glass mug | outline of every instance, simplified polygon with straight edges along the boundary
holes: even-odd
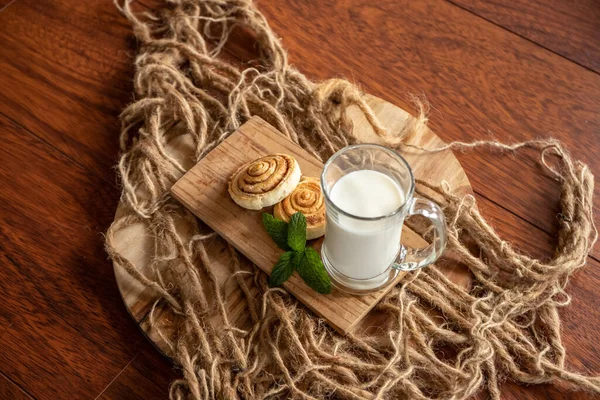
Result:
[[[413,173],[407,162],[396,152],[382,146],[371,144],[360,144],[346,147],[337,152],[326,162],[321,177],[321,185],[325,197],[327,221],[326,232],[321,252],[324,265],[332,280],[333,285],[343,291],[356,294],[366,294],[380,289],[391,283],[400,271],[412,271],[433,263],[442,253],[446,244],[445,218],[441,209],[433,202],[413,196],[415,183]],[[400,242],[404,219],[411,215],[422,215],[432,222],[434,229],[434,239],[427,247],[420,249],[405,248]],[[375,171],[381,173],[365,172],[348,177],[338,190],[337,204],[332,198],[332,191],[340,179],[355,171]],[[385,205],[392,210],[380,216],[375,213]],[[359,207],[367,211],[355,216],[351,210]],[[365,201],[370,204],[359,204]],[[374,216],[363,216],[370,213]],[[363,190],[371,190],[368,194]]]

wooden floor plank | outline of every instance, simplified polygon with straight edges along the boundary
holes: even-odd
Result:
[[[591,164],[593,172],[600,173],[600,159],[595,156],[593,145],[600,129],[600,77],[442,0],[406,3],[400,8],[390,1],[371,3],[356,0],[352,2],[321,3],[310,7],[292,1],[259,4],[290,51],[291,59],[310,76],[322,79],[343,75],[357,80],[365,90],[404,106],[409,106],[405,92],[426,94],[435,108],[432,114],[432,127],[446,140],[471,140],[488,136],[488,129],[500,140],[522,140],[551,134],[564,140],[575,156]],[[116,161],[117,114],[130,95],[126,77],[131,77],[132,44],[126,39],[130,29],[113,7],[94,2],[94,8],[69,0],[52,7],[44,7],[38,2],[23,0],[16,4],[8,24],[0,30],[10,56],[2,67],[9,78],[5,95],[8,116],[16,115],[29,128],[82,164],[105,171]],[[538,167],[527,165],[536,161],[526,157],[493,157],[480,152],[462,158],[476,190],[549,232],[555,232],[559,189],[550,178],[537,178]],[[33,48],[47,33],[33,29],[22,44],[21,37],[27,21],[54,28],[56,37],[69,37],[70,29],[82,36],[78,41],[37,56]],[[105,38],[91,33],[102,24],[111,27],[102,31]],[[525,171],[526,179],[514,181],[514,171]],[[65,23],[60,20],[65,13],[69,15]],[[540,210],[529,204],[543,204]],[[282,22],[295,19],[295,25]],[[312,35],[316,30],[325,34]],[[22,96],[10,96],[11,91]]]
[[[35,399],[24,391],[17,385],[11,381],[4,375],[0,374],[0,399],[21,400],[30,400]]]
[[[176,371],[171,362],[159,354],[157,350],[149,344],[145,344],[142,348],[131,364],[117,377],[100,397],[100,400],[136,400],[140,399],[149,400],[156,400],[168,398],[169,386],[172,381],[182,376],[181,371]]]
[[[5,332],[0,331],[0,369],[40,399],[62,397],[87,398],[96,396],[117,376],[102,396],[106,398],[164,398],[168,382],[177,374],[149,348],[123,370],[133,357],[135,344],[141,337],[126,314],[112,278],[112,268],[102,250],[100,233],[110,224],[119,193],[108,185],[117,153],[118,113],[131,98],[132,60],[135,48],[127,22],[119,16],[111,2],[95,2],[18,0],[0,14],[0,37],[2,41],[0,110],[69,156],[62,156],[5,119],[0,119],[3,146],[0,150],[0,257],[5,267],[0,273],[0,327],[4,314]],[[431,125],[445,140],[481,138],[490,128],[498,139],[522,139],[553,134],[568,142],[575,155],[590,163],[598,176],[600,163],[594,152],[600,125],[599,77],[444,1],[401,2],[334,1],[308,4],[289,1],[259,3],[300,69],[316,79],[346,76],[359,82],[365,90],[407,107],[406,91],[426,94],[435,107]],[[480,153],[460,157],[476,189],[509,209],[511,213],[479,197],[485,215],[495,220],[500,235],[530,253],[543,256],[550,254],[554,239],[516,217],[515,213],[551,233],[555,232],[556,196],[559,192],[551,180],[535,178],[538,168],[528,166],[530,154],[501,160]],[[600,364],[594,332],[600,329],[595,288],[600,287],[599,264],[591,259],[588,267],[576,273],[567,290],[574,295],[573,304],[562,311],[569,366],[578,371],[599,374]],[[565,398],[569,395],[552,387],[509,388],[509,398],[525,398],[534,392],[538,397]]]
[[[597,294],[597,289],[600,284],[600,263],[595,260],[590,259],[587,266],[583,269],[574,273],[565,292],[573,296],[572,304],[558,311],[562,322],[563,343],[566,350],[566,366],[570,371],[589,376],[598,376],[600,372],[600,354],[598,342],[598,332],[600,328],[600,299]],[[590,400],[599,398],[596,394],[581,392],[571,392],[569,386],[561,382],[551,384],[522,386],[509,382],[502,387],[502,398],[509,400],[537,400],[542,399],[557,400],[567,399]]]
[[[563,326],[563,342],[567,350],[567,356],[568,366],[576,371],[597,377],[600,373],[600,349],[597,332],[600,332],[600,298],[597,294],[600,283],[600,262],[588,257],[587,265],[573,274],[566,289],[567,293],[572,296],[572,304],[560,310]],[[552,257],[556,244],[556,238],[547,234],[536,227],[485,199],[478,196],[477,201],[482,214],[501,237],[523,253],[544,260],[548,260]],[[561,399],[568,395],[564,390],[560,391],[548,385],[538,387],[534,392],[540,398]],[[513,394],[515,399],[525,398],[529,391],[508,385],[507,392]],[[549,397],[539,396],[542,392]]]
[[[432,127],[446,140],[482,139],[490,131],[501,140],[522,140],[551,134],[564,140],[575,156],[591,164],[593,172],[600,172],[600,159],[595,156],[593,145],[600,129],[600,77],[443,0],[397,3],[389,0],[375,3],[356,0],[352,2],[331,2],[308,6],[293,1],[260,3],[276,32],[281,35],[293,61],[310,76],[323,79],[342,75],[355,79],[365,90],[407,107],[406,91],[426,94],[435,108],[432,114]],[[51,9],[33,1],[21,0],[16,6],[9,24],[0,32],[11,56],[3,67],[10,78],[5,97],[9,115],[19,115],[31,129],[83,164],[105,170],[115,162],[117,126],[116,116],[129,95],[125,77],[131,75],[132,44],[126,39],[130,29],[111,4],[88,6],[72,0],[66,0]],[[462,158],[476,190],[486,195],[549,232],[556,230],[558,188],[550,179],[534,176],[540,170],[526,158],[500,158],[478,153]],[[27,21],[55,27],[54,36],[68,37],[70,28],[83,37],[69,46],[52,49],[40,57],[32,50],[46,33],[33,30],[21,45],[21,37]],[[525,171],[528,178],[518,181],[512,179],[515,171]],[[110,26],[102,31],[103,37],[90,33],[100,26]],[[531,208],[529,204],[544,204],[541,210]],[[65,66],[56,74],[51,73],[59,65]],[[66,14],[70,15],[64,24],[60,19]],[[12,91],[23,96],[8,96]]]
[[[535,226],[485,198],[476,194],[477,205],[481,213],[498,235],[504,240],[512,245],[514,249],[525,255],[546,261],[550,259],[554,252],[557,242],[555,237],[541,230]]]
[[[18,0],[0,0],[0,12],[2,12],[6,10],[8,6],[9,6]]]
[[[0,93],[2,112],[56,147],[73,159],[94,171],[109,171],[117,160],[119,124],[118,116],[124,106],[133,99],[132,92],[133,60],[136,45],[129,24],[121,15],[111,1],[82,2],[77,0],[67,0],[52,2],[42,2],[35,0],[19,0],[6,9],[1,15],[0,38],[2,45],[2,56],[0,62],[3,89]]]
[[[343,76],[355,81],[366,91],[409,109],[406,93],[425,94],[434,108],[431,113],[431,128],[446,141],[494,138],[509,142],[552,136],[561,139],[574,156],[589,164],[596,175],[600,175],[600,159],[595,151],[600,132],[600,76],[443,0],[370,2],[365,0],[306,3],[287,0],[278,2],[261,2],[260,8],[289,51],[291,62],[312,78],[321,79]],[[480,151],[459,156],[475,190],[549,232],[556,232],[559,188],[550,178],[539,175],[540,171],[532,152],[511,156],[493,156]],[[594,205],[600,206],[600,196],[596,196]],[[596,221],[600,223],[600,214],[596,214]]]
[[[559,311],[562,321],[563,343],[567,351],[566,365],[570,370],[590,376],[598,376],[600,372],[600,354],[597,333],[600,329],[600,299],[597,295],[597,289],[600,285],[600,262],[588,257],[588,264],[582,269],[574,273],[565,291],[572,296],[572,303]],[[484,198],[477,196],[477,201],[483,215],[501,237],[523,253],[541,259],[550,259],[556,245],[556,239],[525,221]],[[523,386],[508,382],[502,388],[502,398],[507,400],[546,399],[555,400],[573,398],[584,400],[590,400],[598,396],[579,392],[573,393],[568,386],[561,383]],[[488,397],[478,396],[482,400]]]
[[[426,94],[439,92],[437,70],[444,69],[445,92],[440,93],[441,100],[447,102],[444,109],[430,96],[435,109],[432,115],[432,125],[442,131],[447,140],[464,140],[491,137],[487,131],[488,125],[495,137],[505,140],[521,140],[552,135],[565,141],[576,156],[591,164],[593,171],[600,171],[600,161],[593,152],[593,144],[600,128],[600,80],[595,74],[585,74],[574,81],[578,85],[570,85],[571,75],[578,75],[579,69],[574,65],[564,71],[565,61],[464,11],[450,5],[439,5],[434,0],[430,6],[414,5],[413,9],[402,8],[403,13],[414,14],[416,18],[430,10],[436,10],[434,17],[442,24],[441,35],[414,36],[406,40],[405,29],[392,26],[390,31],[399,30],[398,35],[380,36],[376,18],[359,18],[361,14],[348,14],[349,18],[339,18],[345,13],[337,13],[330,18],[339,31],[326,37],[326,43],[334,53],[321,56],[300,46],[297,56],[291,49],[292,60],[300,58],[299,67],[322,79],[344,73],[367,83],[362,86],[369,91],[378,93],[408,107],[405,93],[399,93],[395,88]],[[464,156],[469,162],[467,172],[485,185],[474,187],[480,192],[551,233],[555,232],[558,227],[555,216],[558,210],[558,186],[549,178],[538,178],[539,168],[533,156],[519,156],[514,164],[511,156],[499,159],[480,152],[475,156]],[[402,46],[404,51],[392,54],[381,52],[370,58],[353,51],[347,41],[335,39],[344,37],[347,30],[357,26],[357,20],[369,28],[380,47]],[[387,61],[399,69],[407,55],[422,54],[421,43],[433,47],[427,56],[417,57],[432,77],[429,81],[421,79],[422,69],[413,69],[409,63],[397,74],[384,66]],[[399,12],[385,4],[368,7],[354,7],[369,16],[375,11],[377,16],[387,15],[384,22]],[[238,35],[231,47],[246,55],[251,42]],[[283,24],[282,32],[289,31],[292,40],[303,40],[304,36],[294,34],[297,24]],[[330,13],[354,9],[344,3],[324,8]],[[455,37],[465,39],[465,45],[443,49]],[[544,85],[544,71],[557,72],[551,85]],[[491,90],[482,110],[475,108],[481,104],[479,97],[486,88]],[[493,40],[480,41],[476,38],[487,36],[508,43],[502,46],[495,46]],[[524,171],[528,179],[517,182],[513,179],[515,171]],[[292,7],[284,7],[290,18],[303,17]],[[453,25],[447,23],[443,6],[450,7]],[[366,40],[358,40],[356,45],[360,48],[367,40],[367,32],[361,28],[358,32]],[[457,53],[455,58],[434,56],[450,51]],[[322,13],[320,9],[310,9],[304,13],[309,20],[312,12]],[[501,49],[514,46],[518,52],[507,53]],[[473,64],[459,62],[466,57],[476,60]],[[545,204],[541,209],[532,209],[528,204]],[[276,9],[274,20],[278,22],[282,18]],[[448,122],[446,114],[452,112],[453,121]],[[583,94],[574,86],[587,87]],[[321,59],[328,59],[327,63],[312,64]],[[456,104],[454,97],[458,97],[465,104]],[[587,78],[592,78],[593,85],[587,85]],[[414,26],[410,32],[418,32],[418,26]],[[157,7],[156,2],[149,2],[150,7]],[[600,258],[600,248],[593,253]],[[469,55],[473,47],[477,54]],[[369,76],[375,76],[375,80],[368,81]],[[533,91],[527,86],[538,86]],[[464,81],[474,75],[470,82]],[[400,59],[393,54],[402,54]],[[374,62],[379,68],[372,68]],[[455,76],[447,76],[449,71]]]
[[[449,0],[449,1],[526,38],[594,71],[600,73],[600,3],[596,0],[556,0],[540,2],[533,0],[514,0],[510,1],[494,0]]]
[[[600,329],[600,301],[597,297],[593,288],[600,286],[600,263],[590,259],[589,265],[576,273],[566,291],[573,296],[573,304],[560,312],[563,319],[564,341],[568,353],[567,366],[573,370],[591,375],[597,375],[600,370],[600,360],[595,332]],[[169,381],[179,376],[179,372],[174,372],[168,361],[151,349],[144,349],[135,359],[103,393],[101,399],[122,399],[127,400],[164,398]],[[481,211],[501,237],[511,243],[525,254],[544,259],[550,259],[557,241],[554,238],[520,218],[482,197],[476,196]],[[559,385],[534,385],[526,387],[508,383],[503,388],[504,398],[517,400],[545,398],[550,399],[565,399],[571,396],[569,389]],[[591,395],[577,393],[578,399],[593,399]]]
[[[5,331],[14,321],[15,315],[15,311],[7,307],[0,307],[0,339]],[[2,265],[8,262],[5,257],[5,252],[0,248],[0,258]]]
[[[13,313],[13,320],[0,336],[0,371],[39,398],[88,398],[98,394],[134,356],[136,343],[143,338],[123,306],[114,278],[112,266],[103,249],[101,232],[105,231],[112,220],[119,195],[118,189],[93,176],[76,164],[4,117],[0,117],[1,146],[0,151],[0,257],[3,261],[0,276],[0,314]]]

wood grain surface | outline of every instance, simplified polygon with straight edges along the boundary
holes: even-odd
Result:
[[[322,79],[342,75],[354,80],[370,93],[410,110],[407,92],[425,95],[433,105],[431,127],[444,141],[495,138],[507,141],[519,141],[552,135],[561,139],[574,156],[587,162],[594,171],[600,171],[600,158],[596,154],[600,128],[600,75],[573,63],[476,16],[448,2],[435,0],[411,1],[384,0],[376,2],[359,0],[349,3],[341,1],[307,3],[286,0],[261,3],[261,8],[289,51],[291,61],[312,77]],[[558,209],[558,187],[550,178],[541,176],[533,154],[526,152],[517,156],[491,156],[485,152],[475,151],[459,158],[476,192],[522,217],[551,234],[558,228],[555,216]],[[520,171],[533,179],[513,179],[514,171]],[[303,29],[293,30],[287,22],[292,19]],[[600,196],[596,196],[594,205],[600,206]],[[600,222],[600,214],[595,214],[596,223]],[[352,40],[337,40],[332,38],[352,38]],[[544,206],[531,208],[531,203]]]
[[[169,147],[169,152],[175,155],[180,163],[193,168],[172,187],[173,195],[202,220],[247,257],[240,260],[245,269],[251,271],[256,264],[268,274],[281,253],[260,225],[260,213],[241,209],[230,198],[226,190],[229,177],[240,165],[270,153],[284,153],[294,155],[305,175],[318,177],[322,169],[321,163],[260,118],[256,117],[247,122],[225,141],[194,166],[192,160],[185,158],[185,139]],[[286,284],[286,288],[313,311],[324,318],[339,332],[361,331],[379,326],[383,321],[376,315],[364,316],[389,289],[359,297],[336,292],[326,298],[316,294],[295,275]],[[402,154],[410,164],[416,178],[434,183],[446,180],[457,194],[471,194],[472,190],[466,175],[452,152],[425,154],[408,151]],[[148,317],[157,298],[155,293],[137,282],[120,265],[115,265],[115,276],[126,307],[150,340],[168,356],[172,356],[172,350],[157,330],[148,324]],[[234,273],[225,240],[211,241],[207,250],[212,262],[214,274],[224,294],[230,322],[238,328],[248,329],[248,315],[240,290],[228,279]],[[150,250],[147,232],[141,224],[118,233],[116,248],[144,272]],[[402,131],[413,117],[402,109],[370,95],[367,102],[381,122],[391,131]],[[370,127],[363,114],[355,107],[349,110],[355,134],[365,142],[376,143],[381,141]],[[174,333],[179,318],[160,304],[155,308],[154,321],[168,334]],[[412,139],[411,143],[426,148],[435,148],[445,145],[434,132],[427,129],[418,137]],[[450,266],[442,269],[450,279],[460,284],[469,285],[469,273],[454,266]],[[405,228],[402,238],[404,245],[415,248],[425,247],[426,243],[411,230]],[[116,218],[121,216],[126,205],[120,202]],[[219,316],[215,315],[215,324],[220,323]],[[180,231],[185,233],[185,226],[179,226]],[[403,274],[399,274],[396,281],[402,278]]]
[[[4,114],[17,118],[21,125],[93,173],[100,174],[115,183],[114,175],[111,169],[117,161],[119,123],[118,116],[123,107],[132,100],[133,59],[135,55],[135,42],[132,38],[130,26],[110,1],[88,2],[69,0],[50,2],[31,0],[17,0],[0,13],[0,40],[2,44],[0,67],[2,71],[2,89],[0,93],[0,102]]]
[[[543,2],[532,0],[514,0],[509,2],[500,0],[450,0],[451,2],[517,34],[596,72],[600,73],[600,3],[596,0],[584,0],[557,2]]]
[[[19,400],[30,400],[33,398],[28,395],[26,391],[22,389],[8,378],[0,373],[0,398],[4,399]]]
[[[0,313],[11,323],[0,331],[0,370],[35,397],[56,398],[69,393],[75,398],[84,398],[91,393],[101,391],[135,354],[135,346],[141,339],[122,304],[110,264],[103,249],[101,232],[107,228],[112,219],[118,198],[118,190],[106,190],[107,184],[1,115],[2,145],[0,149],[0,258],[2,262],[2,278],[0,282]]]
[[[136,44],[129,26],[110,1],[76,1],[0,0],[0,115],[0,260],[0,398],[19,398],[21,391],[36,399],[89,398],[132,399],[166,398],[170,380],[180,375],[148,345],[135,346],[145,340],[127,314],[119,297],[110,264],[102,249],[102,233],[111,221],[120,194],[112,167],[117,157],[118,113],[131,99],[131,82]],[[431,0],[415,2],[401,1],[331,0],[320,2],[281,1],[257,3],[289,51],[291,61],[312,79],[344,76],[357,82],[366,91],[409,109],[411,105],[405,92],[426,95],[433,106],[430,125],[446,141],[493,137],[506,141],[553,135],[564,142],[575,157],[589,164],[596,176],[600,176],[600,160],[596,155],[600,129],[600,77],[597,73],[598,39],[589,27],[595,8],[579,13],[571,0],[549,0],[540,12],[534,2],[497,0],[490,5],[482,2]],[[479,152],[459,156],[474,187],[479,204],[502,236],[530,254],[551,257],[554,240],[558,189],[550,179],[540,179],[533,153],[498,157]],[[587,266],[572,277],[567,290],[573,297],[572,305],[561,310],[568,366],[579,372],[600,375],[599,261],[590,258]],[[592,399],[591,395],[575,394],[553,385],[523,387],[508,383],[503,390],[503,399]],[[236,47],[247,57],[252,54],[242,37]],[[568,31],[567,50],[559,46]],[[152,7],[161,2],[144,0]]]
[[[98,398],[100,400],[139,400],[168,399],[168,389],[170,382],[180,377],[181,373],[175,369],[172,362],[160,354],[149,342],[145,342],[140,347],[140,351],[130,362],[115,379]]]
[[[272,154],[288,154],[296,159],[304,176],[319,177],[324,165],[259,117],[253,117],[188,171],[171,189],[172,195],[253,263],[269,275],[282,252],[262,227],[261,217],[263,210],[255,211],[243,209],[232,200],[227,190],[230,177],[240,166],[257,159]],[[282,286],[319,316],[324,318],[333,328],[344,334],[350,332],[354,327],[390,289],[393,285],[371,294],[363,296],[349,295],[334,288],[328,296],[321,295],[310,288],[297,274],[293,274]],[[231,293],[225,301],[230,312],[247,302],[235,293]],[[422,247],[427,243],[421,243],[413,232],[409,231],[403,234],[404,241],[407,237],[418,243],[413,247]],[[229,274],[229,270],[215,271],[215,275],[225,283]],[[400,273],[395,282],[399,281],[406,273]],[[233,320],[232,324],[237,327],[240,322]],[[229,297],[234,297],[237,301],[232,301]]]
[[[293,156],[297,161],[304,176],[319,177],[323,169],[322,163],[259,117],[253,117],[188,171],[171,189],[172,194],[198,217],[263,271],[270,274],[282,252],[262,227],[261,213],[269,210],[252,211],[243,209],[232,200],[227,190],[230,177],[240,166],[271,154],[287,154]],[[286,289],[311,310],[324,319],[335,329],[343,334],[351,332],[354,328],[394,285],[403,278],[406,272],[399,272],[393,283],[378,291],[361,296],[351,295],[333,288],[330,294],[323,296],[311,289],[297,274],[293,274],[283,285]],[[420,156],[426,160],[411,168],[421,167],[413,173],[434,182],[449,178],[453,187],[459,185],[466,189],[468,181],[454,157],[447,153],[430,156]],[[395,107],[381,107],[375,111],[381,121],[404,120],[405,115]],[[423,248],[428,244],[411,230],[405,227],[402,234],[403,244],[413,248]],[[225,301],[230,315],[237,308],[244,307],[245,300],[239,298],[238,293],[231,293]],[[222,280],[224,287],[230,272],[225,269],[214,272],[218,280]],[[432,138],[418,138],[419,144],[431,142]],[[361,124],[354,122],[354,129],[358,131],[364,129]],[[321,241],[316,241],[312,246],[320,248]],[[233,326],[239,326],[239,321],[231,320]],[[130,238],[127,242],[134,243],[137,238]],[[373,99],[378,105],[383,102]],[[427,134],[434,135],[428,129]],[[443,160],[450,160],[447,165]]]

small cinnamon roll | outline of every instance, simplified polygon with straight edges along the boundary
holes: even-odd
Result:
[[[297,185],[301,176],[300,168],[296,160],[291,156],[284,154],[272,154],[258,159],[243,165],[231,176],[228,188],[230,195],[235,202],[242,207],[253,210],[258,210],[275,204],[283,199],[291,193]]]
[[[325,204],[319,180],[320,179],[302,176],[299,183],[290,195],[274,206],[274,216],[279,219],[288,222],[293,214],[297,212],[301,212],[305,215],[307,222],[307,239],[314,239],[324,235],[326,222],[325,211]]]

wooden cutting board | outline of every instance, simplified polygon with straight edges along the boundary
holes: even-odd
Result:
[[[152,314],[151,310],[157,298],[155,293],[138,282],[119,266],[115,265],[116,280],[126,307],[140,328],[164,355],[170,356],[173,350],[169,344],[178,322],[178,316],[172,314],[162,303],[158,302]],[[461,194],[471,193],[471,186],[462,168],[451,151],[432,154],[425,154],[417,152],[401,153],[411,166],[416,177],[434,184],[446,180],[454,191]],[[207,241],[206,248],[214,271],[225,298],[230,322],[241,329],[246,329],[251,324],[244,298],[237,285],[230,279],[233,272],[232,260],[225,241],[220,239]],[[385,318],[376,312],[367,312],[374,302],[371,296],[361,299],[340,295],[338,304],[352,304],[350,308],[341,313],[339,318],[331,317],[332,325],[341,331],[363,332],[373,329],[379,329],[386,324]],[[152,243],[144,224],[133,224],[115,235],[118,242],[117,249],[144,273],[150,276],[149,257],[153,250]],[[399,132],[413,117],[405,111],[390,103],[369,95],[368,103],[383,125],[391,132]],[[193,142],[185,135],[174,135],[175,139],[165,145],[168,151],[187,169],[193,168]],[[377,142],[378,139],[359,110],[350,110],[355,133],[365,142]],[[413,139],[411,143],[428,148],[433,148],[446,144],[429,129],[424,134]],[[469,276],[460,266],[448,265],[442,269],[451,280],[466,285],[469,281]],[[304,172],[311,171],[311,175],[318,176],[319,163],[309,156],[299,161]],[[405,244],[418,247],[422,240],[411,232],[404,231],[403,238]],[[287,288],[297,295],[308,290],[303,283],[292,280]],[[237,218],[249,218],[256,225],[256,215],[238,208]],[[131,212],[122,202],[118,208],[115,218],[119,218]],[[243,256],[240,260],[242,269],[253,271],[252,262]],[[318,313],[319,301],[312,299],[313,303],[307,305]],[[289,142],[276,136],[274,141],[280,147]],[[360,319],[360,314],[366,312],[366,316],[358,323],[351,323]],[[215,323],[218,323],[218,314],[215,310]],[[327,308],[338,307],[328,302]],[[259,298],[260,294],[256,291],[253,295]],[[333,311],[323,308],[325,313]],[[263,232],[262,226],[257,232]],[[148,321],[153,318],[153,325]],[[270,261],[264,265],[274,264]],[[273,246],[270,241],[267,246]],[[160,334],[156,327],[161,329]]]
[[[268,274],[283,252],[269,236],[262,225],[261,216],[263,212],[272,213],[272,207],[257,211],[247,210],[237,205],[230,197],[227,189],[230,176],[242,165],[269,154],[280,153],[291,155],[297,160],[304,176],[319,177],[323,168],[323,164],[259,117],[255,116],[249,120],[184,175],[171,189],[171,193],[200,219],[237,249],[254,264]],[[319,294],[306,285],[296,272],[283,286],[299,300],[318,315],[322,317],[334,328],[344,334],[351,330],[394,285],[371,294],[360,296],[348,294],[333,288],[329,295]],[[403,233],[403,244],[413,247],[425,247],[426,241],[406,227]],[[310,245],[320,250],[321,239]],[[402,271],[395,279],[395,285],[404,275]]]

